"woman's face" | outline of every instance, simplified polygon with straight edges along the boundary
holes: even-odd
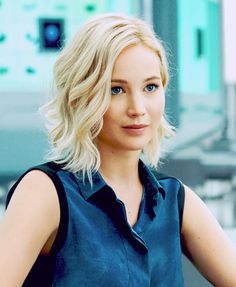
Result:
[[[129,47],[122,51],[116,61],[113,69],[111,85],[111,102],[104,116],[104,121],[103,126],[97,138],[97,143],[99,150],[115,152],[126,151],[140,151],[148,144],[159,127],[164,110],[165,99],[160,70],[160,63],[157,54],[149,48],[140,44],[140,45]]]

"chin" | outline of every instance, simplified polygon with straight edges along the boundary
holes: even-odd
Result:
[[[139,144],[133,145],[135,144],[131,145],[127,145],[123,148],[126,149],[128,152],[128,150],[131,151],[139,151],[141,152],[145,147],[148,143],[144,143],[146,144]]]

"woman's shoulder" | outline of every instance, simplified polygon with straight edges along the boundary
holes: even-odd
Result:
[[[8,193],[6,201],[6,214],[10,209],[12,213],[21,211],[21,213],[30,216],[33,212],[35,216],[37,212],[40,213],[51,214],[56,213],[55,217],[60,217],[56,214],[59,214],[59,206],[57,194],[57,189],[52,178],[47,173],[42,170],[38,168],[31,168],[20,176],[20,177],[11,188]],[[24,211],[28,209],[28,212]]]
[[[12,198],[16,193],[18,194],[20,189],[20,195],[23,196],[27,194],[30,195],[37,196],[43,197],[43,196],[47,197],[56,193],[60,182],[57,176],[57,172],[60,168],[58,165],[52,162],[47,162],[30,168],[21,174],[12,186],[9,191],[7,195],[6,203],[6,207],[8,206]]]

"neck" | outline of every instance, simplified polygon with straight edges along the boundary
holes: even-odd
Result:
[[[121,185],[132,186],[139,181],[138,170],[138,166],[140,151],[131,151],[122,153],[104,152],[100,151],[101,161],[100,171],[105,180],[109,183],[117,184]]]

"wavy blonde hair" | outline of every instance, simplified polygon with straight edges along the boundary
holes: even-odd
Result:
[[[148,24],[141,20],[133,17],[119,14],[105,14],[94,18],[82,26],[70,43],[63,48],[54,66],[54,81],[56,94],[52,100],[42,108],[47,121],[46,125],[52,146],[50,155],[50,159],[63,165],[65,169],[75,172],[82,171],[83,175],[87,174],[91,180],[92,172],[98,170],[100,166],[100,155],[95,143],[95,140],[101,129],[103,124],[103,116],[109,105],[111,97],[111,78],[114,64],[118,56],[125,48],[135,45],[142,44],[150,48],[156,53],[160,60],[161,76],[164,88],[166,88],[168,80],[168,70],[165,52],[160,40],[155,35],[154,31]],[[172,128],[163,116],[159,128],[153,138],[143,151],[150,165],[156,167],[158,163],[160,152],[160,143],[163,137],[168,136],[172,134]]]

